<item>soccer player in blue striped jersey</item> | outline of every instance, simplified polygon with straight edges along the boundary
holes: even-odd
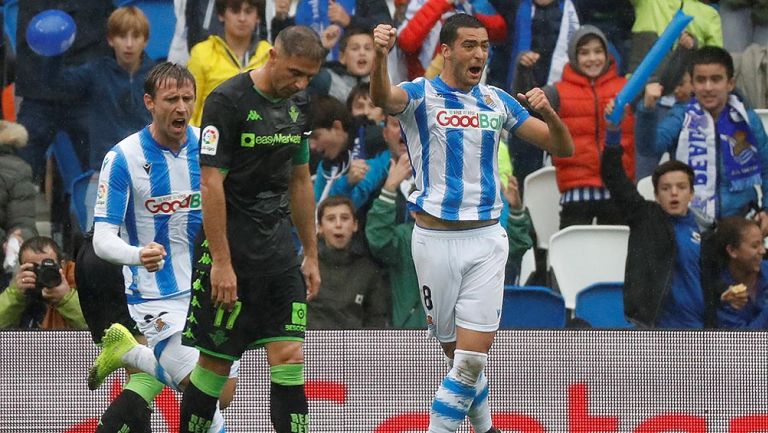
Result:
[[[557,156],[569,156],[574,150],[569,132],[550,105],[542,90],[537,88],[516,96],[542,116],[543,121],[530,116],[517,100],[498,88],[479,84],[488,57],[489,41],[487,30],[474,16],[457,13],[445,21],[440,34],[440,49],[445,61],[441,74],[432,80],[421,78],[395,86],[390,83],[387,71],[387,55],[395,41],[395,29],[382,23],[373,31],[376,53],[371,80],[371,93],[374,103],[400,119],[415,177],[416,189],[408,198],[410,209],[415,212],[416,225],[413,233],[412,252],[430,333],[439,341],[452,367],[434,396],[430,416],[429,433],[455,432],[467,415],[476,432],[499,432],[493,425],[488,404],[488,383],[484,373],[488,353],[498,327],[503,293],[504,271],[508,253],[506,234],[498,223],[502,205],[497,160],[498,145],[502,128]]]
[[[194,77],[183,67],[167,62],[156,65],[149,73],[145,82],[144,102],[153,119],[149,125],[115,145],[105,156],[100,174],[94,217],[95,223],[93,245],[97,256],[112,263],[122,264],[129,312],[150,347],[138,344],[122,325],[114,324],[105,332],[102,351],[89,374],[89,387],[95,388],[115,369],[124,366],[134,368],[154,375],[165,384],[181,391],[185,388],[199,356],[197,349],[181,345],[181,334],[186,323],[191,294],[191,282],[194,242],[202,224],[199,153],[199,129],[189,126],[195,97]],[[219,411],[205,431],[217,433],[224,431],[223,419]],[[221,405],[227,405],[231,395]],[[153,396],[143,396],[150,402]],[[229,388],[233,393],[234,382]]]

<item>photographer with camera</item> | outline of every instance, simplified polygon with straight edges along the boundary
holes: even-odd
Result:
[[[20,267],[11,284],[4,292],[0,293],[0,329],[7,328],[74,329],[88,329],[81,310],[77,291],[74,287],[74,272],[70,272],[75,264],[64,260],[60,247],[49,237],[37,236],[29,239],[22,243],[19,252]]]

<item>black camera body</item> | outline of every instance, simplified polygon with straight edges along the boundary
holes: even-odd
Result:
[[[52,259],[46,258],[39,264],[34,263],[32,271],[35,273],[36,282],[34,287],[38,290],[42,290],[44,288],[51,288],[59,286],[62,282],[60,271],[60,267],[58,263]]]

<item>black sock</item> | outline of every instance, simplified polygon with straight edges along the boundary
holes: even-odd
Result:
[[[202,391],[190,381],[184,391],[181,406],[179,433],[207,433],[212,422],[217,406],[217,398],[209,395]]]
[[[123,390],[119,396],[112,402],[102,416],[99,424],[95,433],[151,433],[151,410],[142,396],[130,390]]]
[[[270,405],[270,410],[271,420],[274,428],[277,433],[307,433],[309,430],[308,407],[307,400],[304,391],[304,385],[281,385],[271,382]]]

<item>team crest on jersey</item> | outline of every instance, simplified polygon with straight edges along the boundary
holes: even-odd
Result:
[[[201,150],[201,154],[210,155],[216,155],[218,142],[220,135],[218,129],[214,126],[210,125],[205,127],[201,135],[201,141],[200,146]]]
[[[194,192],[185,192],[156,197],[152,197],[145,201],[145,207],[150,213],[168,215],[178,212],[186,212],[201,209],[201,193],[196,191]]]
[[[440,127],[471,129],[476,129],[497,131],[502,128],[503,124],[501,115],[493,112],[480,112],[469,110],[443,109],[438,111],[435,117],[436,122]]]
[[[493,100],[490,95],[486,94],[484,94],[483,97],[483,99],[486,104],[487,105],[491,107],[495,107],[495,102],[494,104]]]

